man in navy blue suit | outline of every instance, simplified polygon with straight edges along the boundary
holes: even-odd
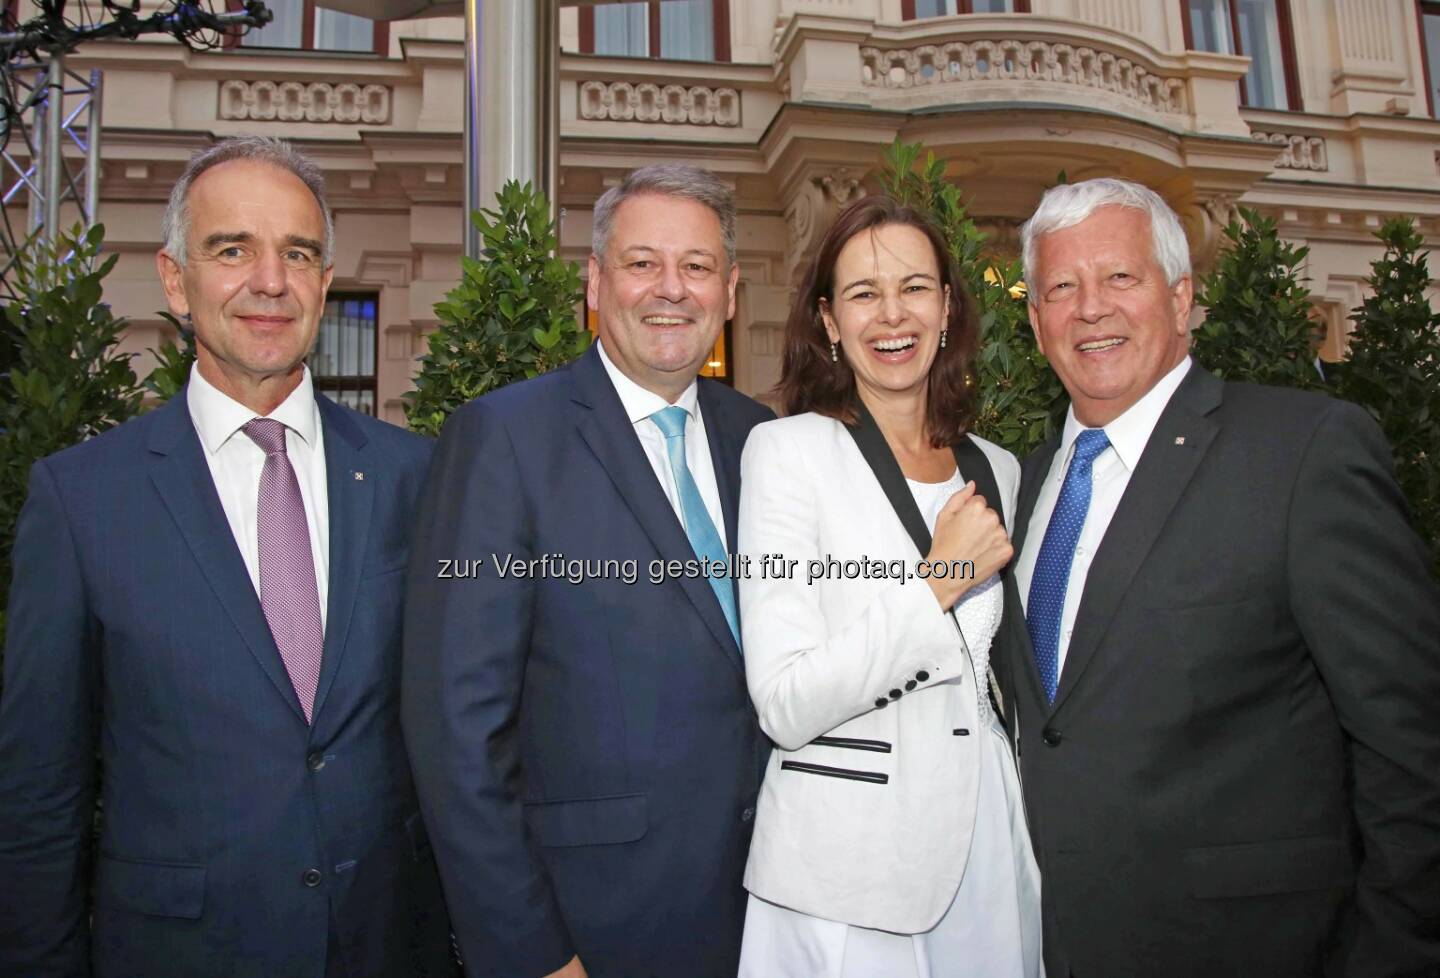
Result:
[[[278,978],[351,978],[454,974],[446,917],[399,730],[401,607],[409,528],[428,462],[428,442],[318,397],[303,359],[314,344],[331,275],[334,234],[319,170],[280,140],[248,137],[220,143],[193,158],[172,194],[158,264],[170,309],[194,323],[198,358],[185,391],[158,410],[35,464],[15,546],[0,739],[0,974],[34,978]],[[97,781],[104,805],[98,848],[89,846]]]
[[[479,398],[452,416],[443,433],[422,505],[409,577],[403,691],[405,736],[467,974],[527,978],[546,976],[729,978],[736,973],[745,902],[741,879],[767,747],[745,691],[733,578],[683,573],[734,551],[741,451],[749,430],[772,413],[717,381],[696,377],[735,306],[734,204],[715,176],[695,167],[661,164],[636,171],[596,202],[588,303],[598,313],[600,342],[569,367]]]

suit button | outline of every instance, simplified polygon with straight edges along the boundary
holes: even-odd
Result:
[[[1052,727],[1046,727],[1042,732],[1042,741],[1046,746],[1055,747],[1059,745],[1063,739],[1060,731]]]
[[[898,700],[903,695],[901,689],[896,688],[889,691],[889,698],[892,700]]]
[[[881,709],[887,706],[889,701],[885,697],[880,697],[875,700],[875,709]]]
[[[905,683],[905,691],[909,692],[915,689],[917,685],[916,680],[910,680]]]
[[[752,821],[755,815],[755,809],[752,807],[747,807],[742,811],[741,816],[742,822],[748,823]]]
[[[310,771],[314,772],[318,772],[325,766],[326,762],[325,758],[322,752],[317,751],[308,755],[307,760],[307,766]]]
[[[929,672],[922,670],[917,672],[915,677],[918,682],[927,682],[929,678]]]
[[[305,886],[312,888],[318,886],[321,882],[322,878],[322,874],[318,869],[310,868],[305,871],[302,875],[302,881]]]

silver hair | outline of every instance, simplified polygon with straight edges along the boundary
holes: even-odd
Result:
[[[1037,240],[1044,234],[1074,226],[1086,220],[1101,206],[1119,206],[1139,210],[1149,216],[1154,256],[1167,276],[1167,283],[1172,286],[1192,272],[1187,239],[1175,213],[1158,194],[1143,185],[1123,179],[1106,177],[1052,187],[1042,197],[1037,209],[1021,230],[1022,259],[1027,283],[1036,283]],[[1027,291],[1030,305],[1037,305],[1037,289]]]
[[[736,210],[732,192],[712,171],[694,165],[673,163],[660,163],[639,168],[629,173],[620,184],[607,190],[596,202],[593,214],[592,250],[597,259],[603,259],[612,232],[615,213],[625,200],[643,194],[656,194],[694,200],[710,208],[719,219],[726,257],[732,267],[736,261]]]
[[[193,155],[173,188],[164,214],[162,226],[164,249],[182,267],[186,264],[190,217],[188,205],[188,195],[195,180],[206,171],[222,163],[239,160],[267,163],[294,175],[309,189],[320,207],[324,223],[323,263],[326,268],[331,265],[334,252],[334,231],[333,218],[326,201],[323,174],[316,164],[286,141],[277,137],[257,135],[247,135],[226,139]]]

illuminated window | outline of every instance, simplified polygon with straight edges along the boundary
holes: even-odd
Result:
[[[602,55],[707,61],[730,61],[729,0],[660,0],[656,2],[637,2],[579,7],[580,52]]]
[[[1301,108],[1288,0],[1182,0],[1185,6],[1186,45],[1188,49],[1249,56],[1252,60],[1246,75],[1239,83],[1241,104],[1261,108],[1297,110]]]
[[[373,416],[376,412],[376,363],[378,344],[378,298],[374,293],[332,294],[327,300],[321,321],[315,350],[308,359],[316,389],[338,403]]]

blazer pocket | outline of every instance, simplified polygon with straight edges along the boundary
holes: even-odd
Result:
[[[531,833],[539,845],[549,847],[564,847],[619,844],[637,841],[648,831],[647,796],[643,793],[595,798],[533,802],[524,804],[525,817]]]
[[[793,760],[786,760],[781,762],[781,769],[787,771],[884,785],[888,783],[889,774],[884,773],[850,769]]]
[[[407,836],[410,842],[412,857],[417,863],[425,860],[433,854],[426,827],[421,814],[417,812],[406,818],[404,825]]]
[[[145,862],[100,855],[96,867],[96,900],[99,905],[141,914],[198,920],[203,910],[206,869],[198,865]]]
[[[1303,838],[1265,842],[1185,849],[1181,852],[1182,863],[1190,883],[1190,894],[1199,899],[1232,898],[1348,887],[1353,883],[1354,869],[1351,853],[1345,843],[1329,838]]]
[[[890,743],[878,740],[843,737],[821,736],[813,739],[810,745],[884,753],[891,753],[893,747]]]

